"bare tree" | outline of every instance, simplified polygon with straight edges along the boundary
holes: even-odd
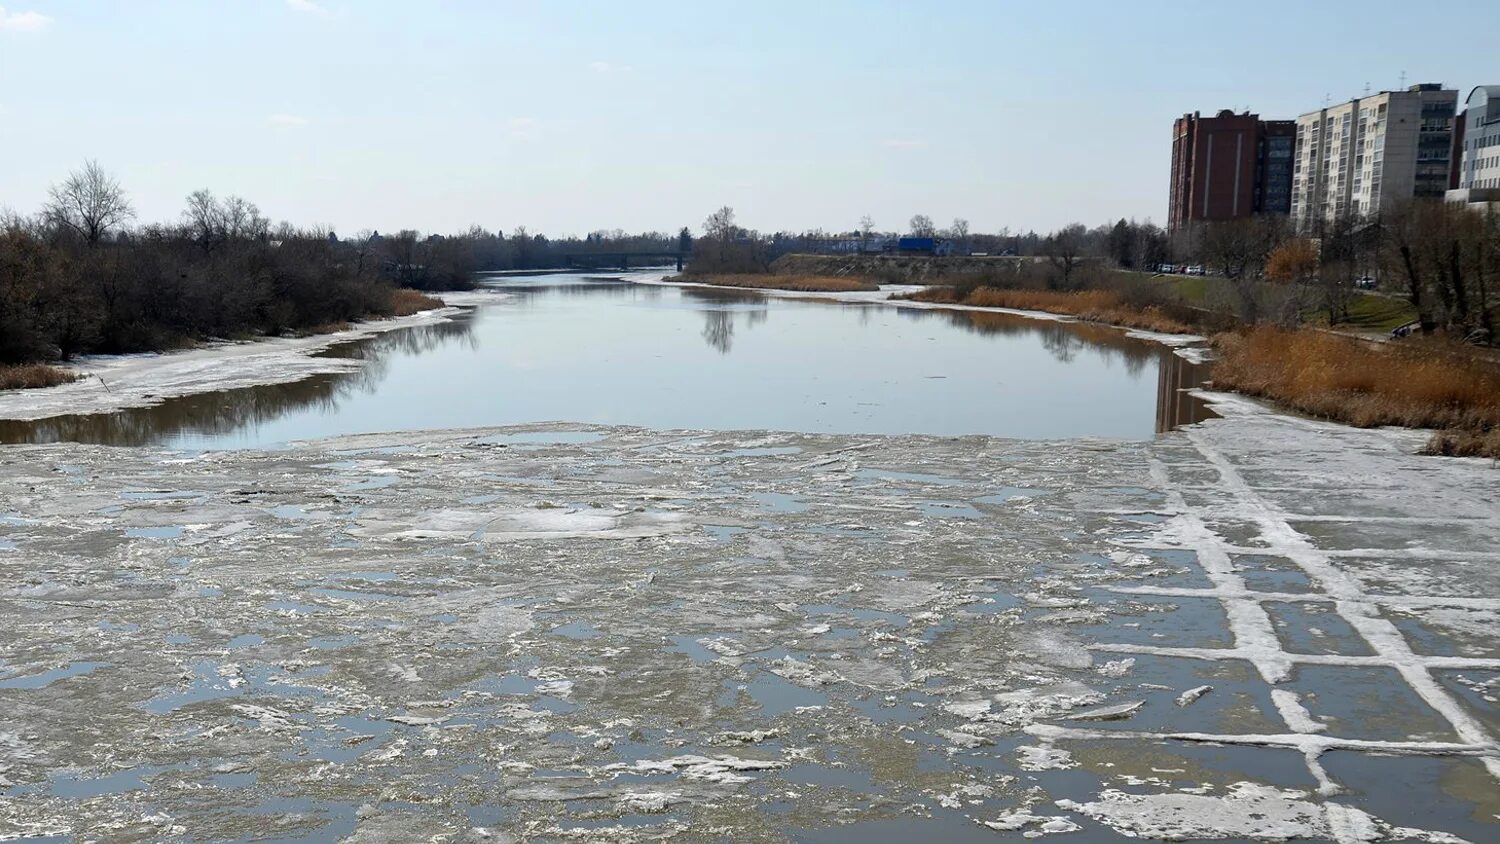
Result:
[[[929,216],[922,214],[917,214],[912,217],[909,222],[909,226],[910,232],[913,237],[933,237],[936,233],[936,228],[932,220]]]
[[[1282,302],[1281,321],[1284,327],[1294,327],[1301,322],[1303,310],[1306,306],[1306,294],[1311,284],[1318,279],[1321,267],[1318,248],[1313,241],[1302,238],[1292,238],[1276,247],[1269,255],[1265,263],[1264,276],[1266,280],[1288,287],[1291,292]],[[1334,324],[1334,316],[1330,314],[1330,325]]]
[[[968,220],[961,218],[955,218],[950,231],[951,236],[954,242],[955,248],[959,249],[963,254],[967,254],[969,242],[970,227]]]
[[[861,217],[859,223],[860,242],[862,251],[867,249],[874,230],[874,222],[871,216],[867,214]]]
[[[712,214],[706,219],[703,227],[707,235],[723,244],[727,244],[733,240],[736,232],[735,213],[731,206],[723,206]]]
[[[1284,217],[1266,215],[1205,224],[1198,236],[1197,250],[1202,262],[1216,269],[1229,281],[1236,298],[1241,320],[1254,324],[1262,317],[1260,277],[1270,254],[1289,237],[1289,230]]]
[[[133,218],[134,212],[123,190],[115,179],[103,170],[95,160],[88,160],[81,169],[72,172],[65,181],[50,188],[48,201],[44,208],[44,214],[53,223],[75,233],[91,245],[97,244],[107,232]]]
[[[183,213],[185,225],[203,250],[208,253],[226,242],[238,240],[261,239],[268,233],[270,224],[268,219],[260,215],[258,206],[238,196],[229,196],[219,200],[207,189],[194,192],[188,197],[187,206]]]
[[[1047,236],[1042,242],[1043,253],[1061,276],[1056,285],[1061,289],[1072,289],[1073,281],[1072,277],[1083,251],[1087,230],[1082,224],[1075,223],[1067,226]]]

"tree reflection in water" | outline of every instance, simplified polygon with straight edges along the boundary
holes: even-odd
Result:
[[[455,321],[402,330],[331,348],[321,355],[361,360],[360,369],[285,383],[182,397],[155,406],[107,414],[64,416],[32,422],[0,421],[0,443],[77,441],[126,446],[160,443],[225,440],[256,441],[256,430],[300,412],[327,417],[350,412],[350,405],[397,381],[391,370],[407,358],[445,347],[478,349],[480,309]],[[871,332],[889,330],[883,318],[894,310],[900,319],[929,322],[981,335],[1013,337],[1041,344],[1054,359],[1083,368],[1117,362],[1136,380],[1153,364],[1157,375],[1156,429],[1160,431],[1213,416],[1190,391],[1207,378],[1206,366],[1191,363],[1156,344],[1127,336],[1117,329],[1085,323],[1045,321],[1002,312],[896,308],[875,304],[855,304],[828,301],[797,304],[808,309],[841,309]],[[611,280],[574,280],[566,283],[501,284],[524,310],[533,302],[543,308],[541,294],[601,297],[666,306],[691,319],[694,311],[702,314],[701,340],[721,356],[734,350],[735,331],[767,323],[772,300],[762,292],[714,288],[664,288]],[[1003,371],[1009,361],[978,348],[968,363],[973,368]],[[898,383],[872,386],[873,390],[894,390],[889,398],[898,403],[904,390]],[[571,308],[550,318],[566,320],[576,317]],[[765,353],[764,348],[741,349],[750,356]],[[800,322],[802,332],[821,322]],[[822,335],[813,334],[813,342],[823,342]],[[508,335],[501,347],[515,341]]]
[[[472,312],[454,320],[393,331],[369,339],[340,344],[321,352],[318,357],[356,358],[364,362],[360,368],[348,372],[320,375],[294,382],[199,394],[170,399],[154,407],[127,409],[112,413],[53,417],[32,422],[0,421],[0,443],[37,443],[73,441],[122,446],[136,446],[157,443],[183,434],[221,436],[245,427],[267,423],[294,411],[313,407],[330,414],[338,410],[341,401],[355,394],[374,392],[387,370],[392,353],[418,354],[454,343],[472,349],[479,347],[473,328],[475,316]]]
[[[916,319],[939,318],[960,329],[984,335],[1037,336],[1043,347],[1060,362],[1072,363],[1083,349],[1091,350],[1108,363],[1119,360],[1130,375],[1137,376],[1150,364],[1156,363],[1158,375],[1158,397],[1156,431],[1160,433],[1217,416],[1203,400],[1190,393],[1208,381],[1210,365],[1186,360],[1171,349],[1152,342],[1130,337],[1118,329],[1090,323],[1050,321],[1001,312],[936,309],[903,309],[902,314]]]
[[[745,315],[746,326],[751,327],[765,323],[769,312],[769,303],[765,295],[754,291],[707,287],[681,287],[681,295],[685,300],[703,303],[704,326],[701,333],[705,343],[722,355],[731,352],[735,327],[734,320],[737,313]]]

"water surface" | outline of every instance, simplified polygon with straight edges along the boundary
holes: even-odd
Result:
[[[996,435],[1021,438],[1142,437],[1209,414],[1182,390],[1202,382],[1200,368],[1158,346],[1105,327],[1037,320],[1005,313],[899,308],[883,304],[796,300],[740,291],[643,285],[619,276],[553,275],[500,279],[489,286],[506,294],[451,323],[403,330],[332,348],[323,354],[363,358],[363,369],[282,384],[188,396],[155,407],[98,415],[58,417],[33,423],[0,423],[0,440],[9,442],[69,440],[118,444],[160,444],[188,448],[256,447],[352,433],[493,426],[548,421],[635,425],[655,428],[758,429],[837,433]]]

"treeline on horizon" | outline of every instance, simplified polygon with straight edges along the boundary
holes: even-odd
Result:
[[[1211,325],[1223,325],[1225,318],[1246,325],[1273,322],[1289,328],[1315,317],[1330,328],[1350,322],[1363,291],[1403,300],[1412,307],[1416,330],[1484,346],[1500,342],[1500,212],[1450,204],[1432,197],[1401,202],[1378,214],[1337,216],[1299,231],[1286,215],[1267,215],[1199,224],[1171,233],[1151,223],[1122,219],[1092,228],[1076,222],[1049,233],[973,233],[963,218],[941,229],[926,215],[913,215],[904,232],[907,236],[948,238],[958,254],[1012,255],[1033,258],[942,277],[963,301],[980,288],[1075,292],[1102,288],[1145,307],[1168,307],[1180,313],[1181,294],[1120,270],[1154,274],[1161,265],[1199,264],[1214,279],[1202,303],[1191,306],[1212,313]],[[778,256],[831,242],[874,241],[899,235],[878,231],[867,216],[854,231],[763,234],[737,225],[733,208],[726,206],[708,216],[688,267],[689,274],[767,273]],[[891,276],[880,281],[911,282],[908,276]]]
[[[439,302],[400,292],[472,289],[476,271],[561,268],[568,254],[592,252],[670,252],[690,244],[688,233],[627,235],[621,232],[597,232],[582,238],[552,239],[518,229],[509,237],[475,228],[456,236],[425,235],[411,229],[384,235],[371,231],[343,239],[328,230],[270,223],[253,202],[234,196],[219,197],[204,189],[190,195],[177,222],[138,224],[126,190],[96,162],[89,162],[52,187],[44,207],[34,215],[0,214],[0,365],[61,361],[83,354],[165,350],[207,339],[229,339],[330,330],[357,320],[405,314]]]
[[[35,216],[0,215],[0,364],[65,360],[80,354],[162,350],[209,338],[238,338],[323,330],[361,319],[405,313],[437,302],[397,292],[469,289],[478,271],[561,269],[571,256],[593,253],[690,253],[689,272],[763,273],[781,255],[817,249],[830,241],[892,237],[865,216],[854,230],[761,233],[739,226],[727,205],[710,215],[697,238],[687,227],[676,233],[600,231],[581,237],[550,238],[518,228],[508,235],[475,227],[456,235],[425,235],[412,230],[340,238],[328,230],[270,223],[249,200],[199,191],[190,196],[177,222],[137,225],[125,189],[93,161],[52,187],[45,205]],[[1480,344],[1496,342],[1495,312],[1500,294],[1500,217],[1433,201],[1411,201],[1378,216],[1328,221],[1311,236],[1296,232],[1285,217],[1260,217],[1198,226],[1171,235],[1153,223],[1124,220],[1092,228],[1075,223],[1049,233],[974,233],[963,218],[942,229],[921,213],[910,218],[906,234],[949,238],[959,251],[1034,257],[958,282],[967,292],[979,287],[1076,290],[1123,285],[1117,269],[1151,272],[1162,263],[1199,263],[1228,282],[1222,301],[1209,303],[1246,324],[1305,315],[1314,301],[1332,326],[1348,318],[1358,278],[1377,275],[1381,291],[1411,302],[1423,333],[1446,332]],[[1129,295],[1142,297],[1139,284],[1127,284]]]

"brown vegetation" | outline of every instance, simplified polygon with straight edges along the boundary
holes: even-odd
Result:
[[[869,279],[852,277],[761,274],[713,274],[709,275],[685,275],[674,277],[675,281],[718,286],[815,292],[875,291],[879,289],[878,283]]]
[[[1500,457],[1500,365],[1456,344],[1414,341],[1382,344],[1310,330],[1291,331],[1263,326],[1221,335],[1214,340],[1219,356],[1213,367],[1214,386],[1268,398],[1303,412],[1360,427],[1391,425],[1441,430],[1426,447],[1429,453]]]
[[[411,289],[399,288],[392,293],[391,300],[391,315],[395,317],[402,317],[443,307],[443,302],[436,298]]]
[[[22,365],[0,365],[0,390],[45,388],[73,382],[80,377],[74,373],[59,367],[43,364],[24,364]]]
[[[992,287],[977,287],[963,296],[961,289],[952,287],[932,287],[901,297],[917,301],[1038,311],[1073,316],[1083,320],[1166,333],[1186,334],[1195,331],[1193,326],[1166,313],[1162,306],[1151,304],[1140,306],[1128,303],[1122,294],[1109,290],[1095,289],[1071,292],[1031,289],[1004,289]]]

